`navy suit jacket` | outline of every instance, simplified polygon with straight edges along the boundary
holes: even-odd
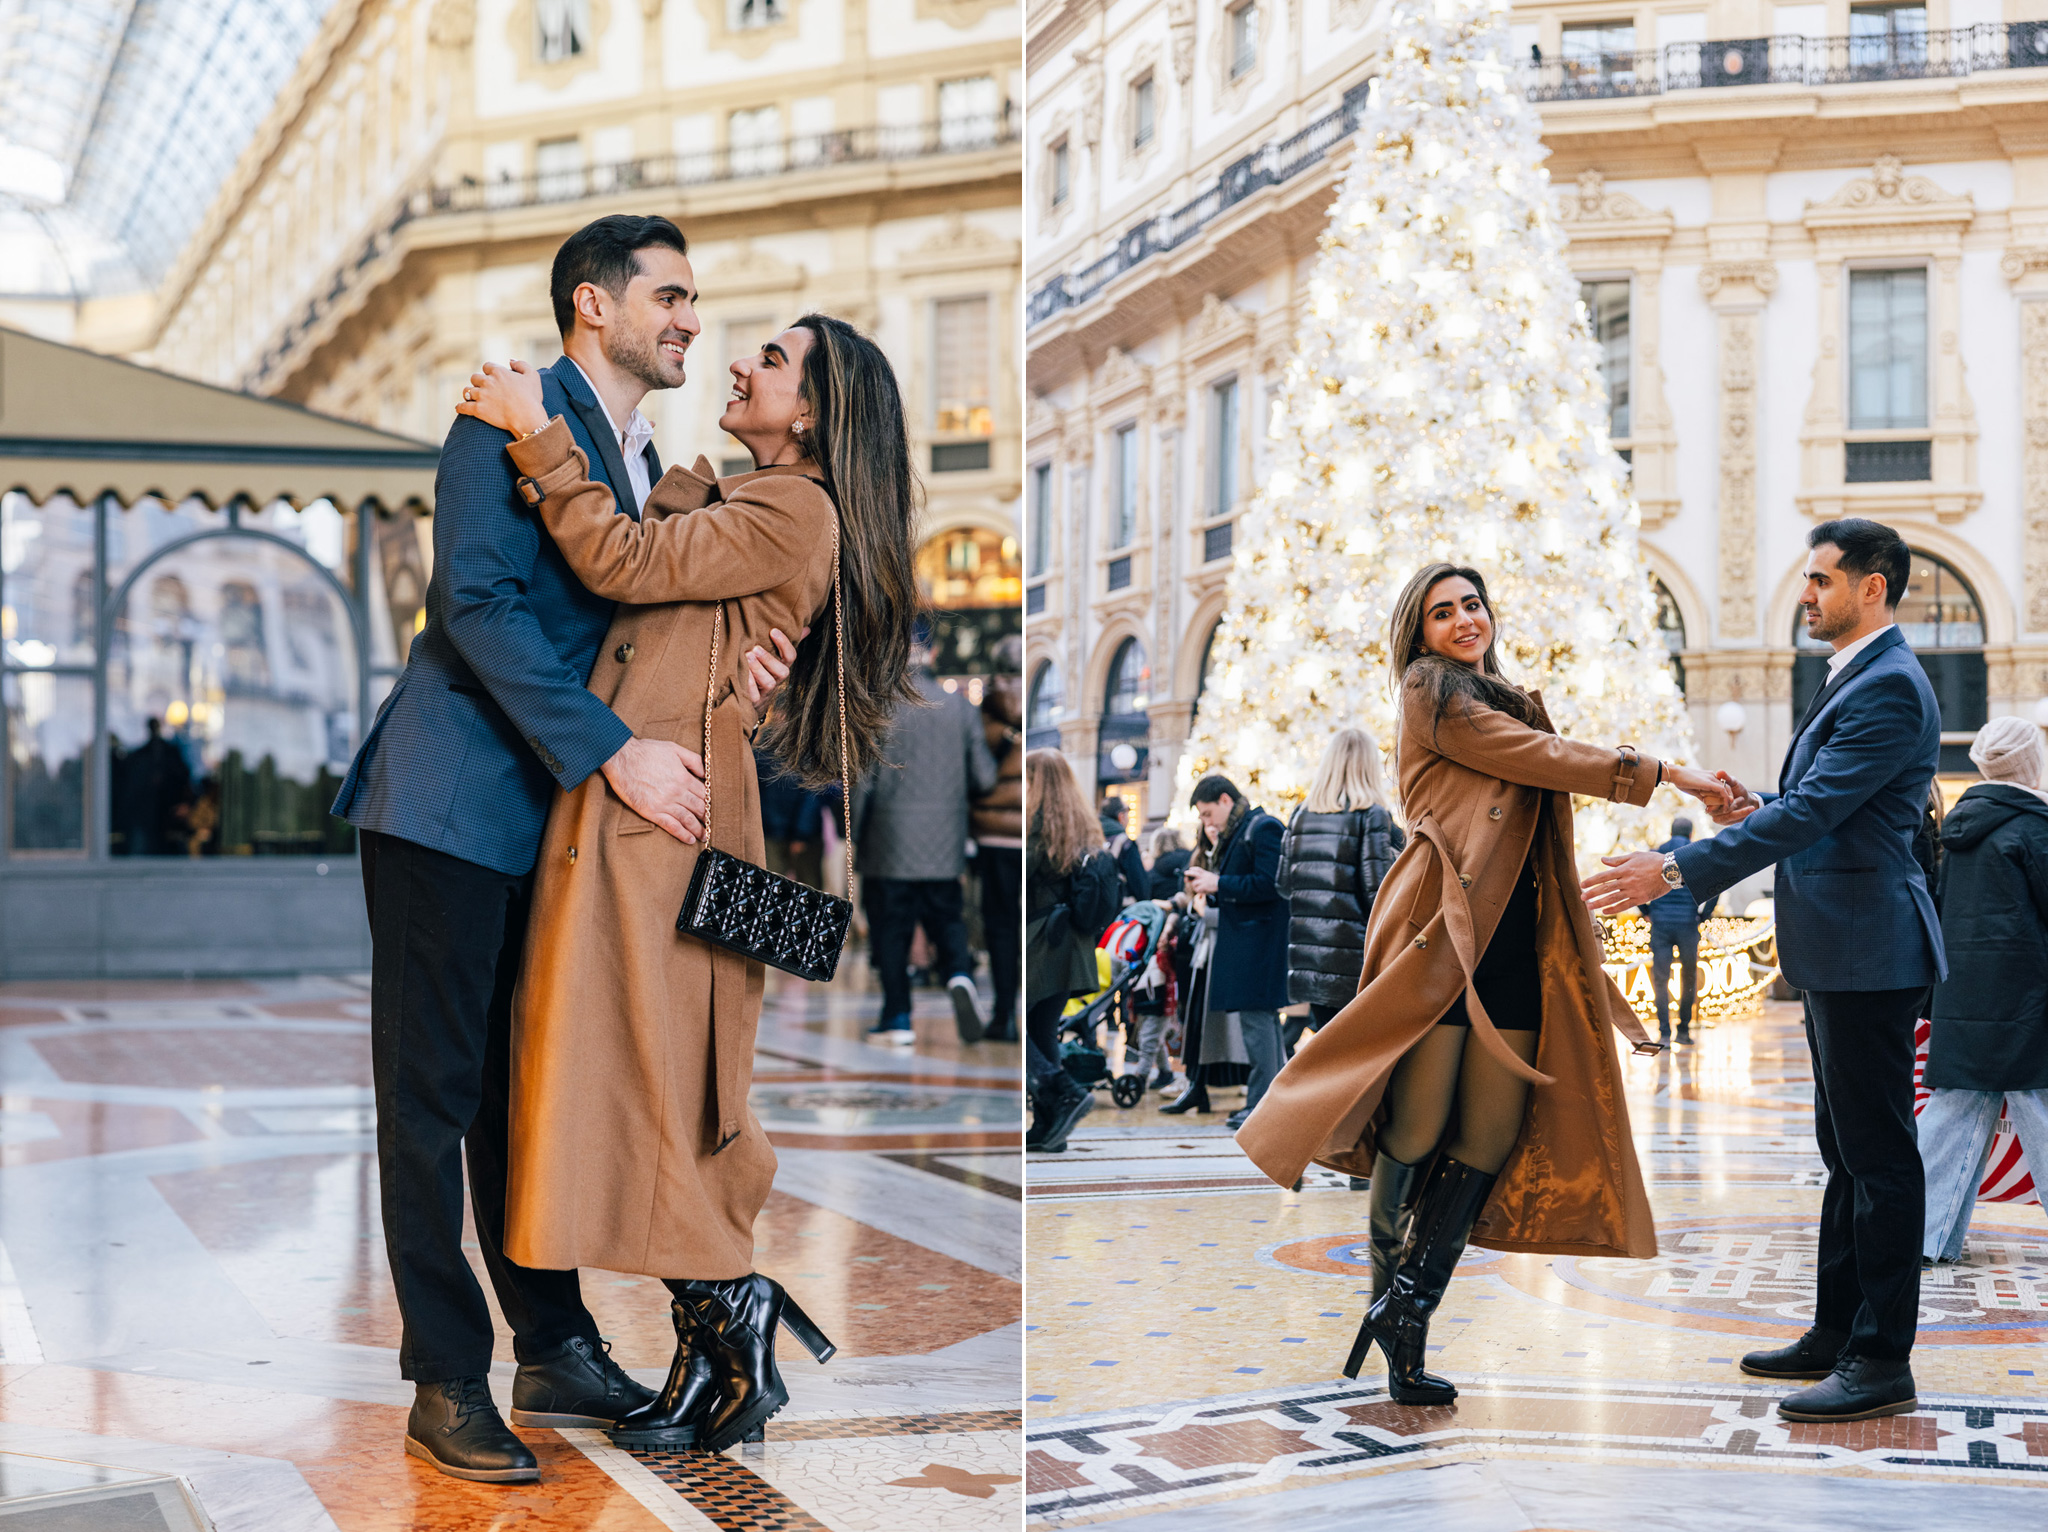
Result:
[[[631,730],[585,686],[616,607],[578,582],[534,510],[519,497],[506,432],[459,414],[445,439],[436,479],[433,570],[425,600],[425,625],[413,640],[407,664],[352,763],[331,811],[361,829],[390,834],[509,875],[534,867],[554,789],[573,789],[632,737]],[[579,368],[566,359],[541,373],[545,408],[563,416],[595,475],[610,485],[622,514],[639,515],[620,452],[597,397]],[[652,446],[647,449],[650,483],[661,473]]]
[[[1939,758],[1940,711],[1925,672],[1895,625],[1873,640],[1826,689],[1790,745],[1780,777],[1780,792],[1742,822],[1676,851],[1677,864],[1689,890],[1703,903],[1749,874],[1776,862],[1774,897],[1779,957],[1786,981],[1803,991],[1893,991],[1935,983],[1947,973],[1940,923],[1912,848]]]

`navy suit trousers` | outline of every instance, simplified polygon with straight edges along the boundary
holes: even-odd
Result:
[[[1914,1031],[1925,987],[1884,991],[1806,992],[1805,1023],[1814,1069],[1816,1137],[1829,1177],[1823,1196],[1818,1259],[1816,1325],[1850,1335],[1844,1352],[1876,1359],[1904,1360],[1913,1346],[1918,1318],[1924,1179],[1914,1119]]]
[[[576,1272],[534,1270],[514,1264],[503,1255],[507,1171],[512,1000],[530,908],[532,874],[508,875],[396,837],[365,829],[360,836],[360,856],[372,935],[372,1047],[383,1229],[403,1330],[400,1354],[401,1376],[423,1384],[488,1373],[495,1336],[486,1301],[463,1250],[463,1157],[466,1149],[472,1209],[482,1256],[521,1362],[545,1359],[575,1335],[598,1344],[597,1325],[582,1301]]]

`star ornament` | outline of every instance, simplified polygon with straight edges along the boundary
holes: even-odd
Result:
[[[926,1489],[941,1489],[973,1498],[987,1499],[994,1495],[996,1486],[1019,1482],[1020,1475],[1010,1475],[977,1473],[949,1465],[933,1463],[926,1466],[921,1475],[886,1481],[893,1486]]]

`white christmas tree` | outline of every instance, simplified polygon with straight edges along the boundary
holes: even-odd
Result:
[[[1273,407],[1271,471],[1244,518],[1209,680],[1180,770],[1179,802],[1200,773],[1220,769],[1277,812],[1299,801],[1334,730],[1361,722],[1391,749],[1393,706],[1385,671],[1388,612],[1403,583],[1429,560],[1468,562],[1485,572],[1500,624],[1500,657],[1513,680],[1540,689],[1563,735],[1601,744],[1631,743],[1660,759],[1691,760],[1690,734],[1660,634],[1624,468],[1607,439],[1608,400],[1551,197],[1536,115],[1511,84],[1506,0],[1397,0],[1387,18],[1384,71],[1370,94],[1351,163],[1313,272],[1296,351]],[[1580,799],[1576,824],[1581,861],[1660,837],[1676,800],[1639,810]]]

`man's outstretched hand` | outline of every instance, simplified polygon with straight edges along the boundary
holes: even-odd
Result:
[[[701,756],[669,741],[636,737],[628,741],[601,769],[614,792],[630,809],[686,844],[695,844],[702,838],[705,791]]]
[[[796,646],[778,629],[771,629],[770,637],[779,654],[772,654],[758,645],[746,653],[745,691],[749,701],[758,712],[765,698],[787,678],[797,652]],[[798,635],[799,644],[810,633],[807,625]]]
[[[1717,771],[1714,775],[1723,785],[1728,797],[1727,806],[1718,812],[1709,805],[1710,816],[1717,825],[1730,825],[1738,822],[1762,807],[1761,799],[1726,771]]]

